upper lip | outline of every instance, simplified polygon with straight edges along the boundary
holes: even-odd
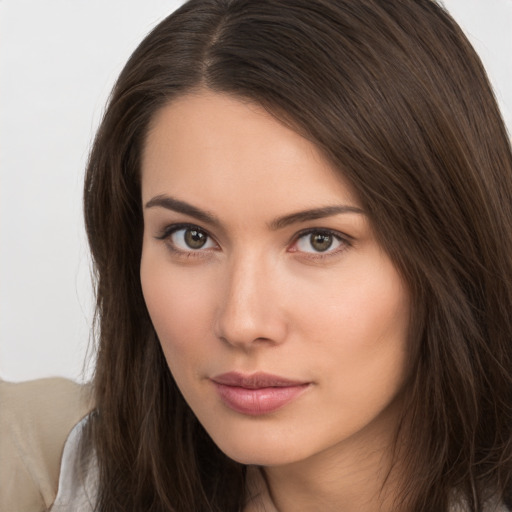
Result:
[[[237,372],[229,372],[213,377],[211,380],[218,384],[230,386],[239,387],[250,389],[255,389],[271,387],[284,387],[299,386],[307,384],[309,383],[305,381],[299,381],[261,372],[250,374],[244,374]]]

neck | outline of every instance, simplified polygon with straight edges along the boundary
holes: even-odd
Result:
[[[327,512],[396,512],[395,499],[399,469],[392,463],[393,456],[394,428],[381,430],[381,423],[376,432],[367,431],[361,432],[346,440],[306,459],[286,465],[261,468],[251,467],[248,473],[250,485],[249,494],[258,497],[251,502],[244,512],[315,512],[319,510]],[[365,429],[372,429],[372,425],[368,425]]]

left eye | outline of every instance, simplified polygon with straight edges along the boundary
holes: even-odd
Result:
[[[317,231],[307,233],[298,238],[296,244],[296,249],[299,251],[309,253],[319,253],[332,252],[344,244],[341,238],[329,232]]]
[[[215,243],[214,242],[205,231],[195,227],[185,227],[175,230],[169,237],[172,243],[178,250],[185,251],[191,251],[203,249],[209,249],[215,247]]]

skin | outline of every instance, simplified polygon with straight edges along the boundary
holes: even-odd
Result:
[[[261,497],[248,503],[246,510],[314,511],[352,511],[391,510],[392,491],[380,492],[390,468],[390,449],[401,404],[401,393],[405,381],[410,297],[401,277],[376,240],[370,224],[353,191],[311,142],[296,134],[258,106],[229,96],[203,90],[177,98],[158,112],[148,133],[142,164],[142,196],[145,226],[141,267],[141,281],[147,306],[171,371],[183,395],[213,440],[229,457],[251,466],[249,484]],[[252,374],[261,371],[308,383],[307,389],[290,403],[272,413],[252,417],[233,410],[222,401],[211,377],[230,371]],[[308,220],[298,216],[276,225],[276,219],[307,210],[343,205],[349,210]],[[192,249],[187,245],[186,230],[172,227],[181,223],[196,225],[206,242],[202,248]],[[161,202],[163,195],[187,203],[215,217],[216,223],[193,212],[174,211],[177,203]],[[311,237],[328,231],[336,233],[328,249],[320,252]]]

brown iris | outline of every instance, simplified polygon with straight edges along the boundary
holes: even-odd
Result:
[[[185,231],[184,235],[185,243],[192,249],[200,249],[206,244],[208,237],[205,233],[197,229],[190,228]]]
[[[316,233],[311,235],[310,240],[310,244],[315,250],[319,252],[323,252],[327,250],[332,246],[333,240],[333,236],[327,233]]]

